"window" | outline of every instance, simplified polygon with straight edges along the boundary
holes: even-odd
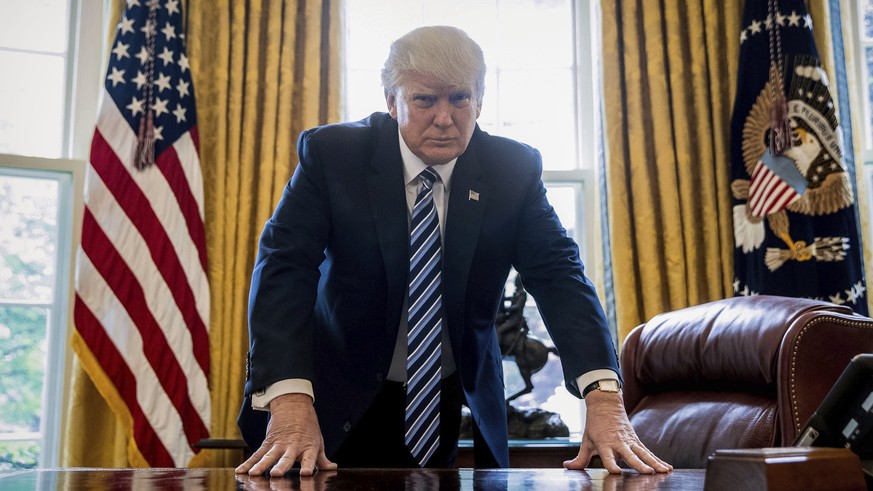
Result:
[[[850,6],[850,10],[843,18],[847,34],[847,52],[855,55],[850,58],[855,60],[854,71],[848,74],[850,86],[858,100],[863,101],[860,107],[863,117],[853,120],[862,122],[854,133],[862,143],[862,157],[856,168],[857,173],[862,173],[866,186],[869,223],[873,224],[873,0],[854,0]],[[869,236],[863,239],[869,243],[873,239]],[[852,79],[858,81],[852,86]]]
[[[67,343],[65,326],[67,317],[71,261],[73,198],[73,182],[76,175],[81,186],[82,163],[53,161],[53,165],[70,169],[57,171],[11,168],[3,158],[0,169],[0,213],[4,218],[0,224],[0,387],[0,469],[57,465],[56,452],[59,432],[63,363]],[[42,449],[51,449],[53,453],[47,454]]]
[[[564,0],[391,0],[357,0],[346,4],[346,120],[356,120],[386,108],[380,81],[380,72],[392,40],[421,25],[453,25],[466,31],[483,49],[488,70],[483,110],[478,122],[483,130],[527,143],[539,149],[543,155],[544,179],[550,200],[568,231],[578,242],[586,264],[594,264],[598,244],[596,182],[594,177],[599,139],[599,95],[595,90],[599,74],[589,67],[599,66],[595,55],[597,2]],[[552,354],[549,363],[533,377],[534,391],[518,399],[518,406],[537,406],[560,413],[572,433],[579,434],[583,426],[580,402],[564,389],[560,365]],[[533,336],[549,339],[533,301],[529,296],[525,316]],[[514,290],[510,277],[507,294]]]
[[[854,21],[855,25],[850,25],[850,32],[856,32],[856,50],[858,63],[856,65],[859,84],[858,88],[863,102],[863,118],[862,125],[859,129],[864,143],[864,160],[868,163],[873,163],[873,113],[871,109],[873,105],[873,0],[856,0],[853,6],[856,10],[845,17],[850,23]]]
[[[96,115],[96,103],[100,82],[100,55],[103,51],[104,0],[0,0],[0,66],[15,68],[0,71],[0,217],[0,322],[0,434],[0,471],[7,469],[58,466],[64,413],[64,374],[69,372],[69,328],[71,311],[73,252],[78,241],[76,225],[81,219],[84,161],[86,154]],[[87,19],[90,29],[79,29],[80,19]]]

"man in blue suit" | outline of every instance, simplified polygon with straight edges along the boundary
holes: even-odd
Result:
[[[560,355],[568,391],[587,402],[587,423],[578,457],[564,465],[582,470],[596,453],[610,472],[620,472],[617,459],[646,474],[671,470],[638,441],[622,407],[617,359],[596,293],[583,272],[577,245],[568,238],[545,194],[540,153],[529,146],[482,132],[476,124],[483,102],[485,66],[481,48],[462,31],[447,26],[414,30],[394,43],[381,75],[389,111],[352,123],[325,126],[303,132],[298,141],[299,164],[262,236],[252,279],[249,309],[250,348],[245,398],[239,421],[244,438],[255,452],[236,472],[284,474],[299,462],[301,475],[341,467],[452,467],[456,456],[461,403],[467,404],[473,416],[476,466],[509,466],[501,358],[494,323],[509,268],[516,267],[537,303]],[[413,339],[422,331],[428,345]]]

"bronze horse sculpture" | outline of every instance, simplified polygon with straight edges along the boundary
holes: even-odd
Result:
[[[515,292],[509,297],[505,296],[497,315],[496,326],[501,352],[504,357],[513,357],[518,366],[526,388],[508,398],[507,402],[532,391],[533,387],[531,376],[543,368],[548,360],[549,353],[554,353],[557,357],[558,353],[555,347],[547,347],[541,339],[529,334],[529,327],[523,315],[523,310],[527,298],[527,294],[523,287],[521,276],[517,275],[515,281]]]

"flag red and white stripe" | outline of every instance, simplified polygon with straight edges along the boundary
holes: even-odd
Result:
[[[202,178],[198,150],[198,137],[190,75],[180,37],[181,15],[177,1],[156,2],[156,11],[130,1],[119,28],[111,59],[86,176],[86,192],[81,245],[77,260],[74,345],[86,369],[100,392],[128,425],[138,466],[185,467],[198,450],[193,445],[209,435],[210,415],[208,330],[210,302],[206,263]],[[151,111],[155,128],[154,163],[143,167],[134,165],[134,151],[138,143],[138,120]],[[147,48],[146,31],[166,25],[153,36],[152,53],[161,58],[147,65],[148,54],[132,55]],[[149,104],[148,84],[152,83],[153,98]],[[143,73],[149,66],[155,69],[151,77]]]
[[[767,165],[759,161],[753,171],[749,192],[749,200],[748,205],[752,216],[763,217],[781,210],[800,199],[802,195],[770,169]]]

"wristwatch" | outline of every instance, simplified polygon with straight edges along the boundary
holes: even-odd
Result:
[[[603,379],[594,382],[583,389],[582,394],[583,398],[588,395],[591,391],[596,390],[604,392],[614,393],[618,393],[620,389],[619,381],[612,379]]]

